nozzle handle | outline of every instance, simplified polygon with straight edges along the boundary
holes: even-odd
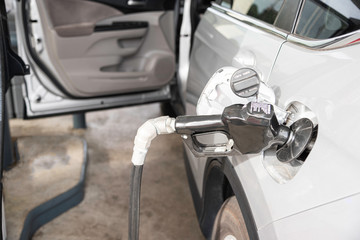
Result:
[[[227,127],[224,123],[222,119],[222,115],[201,115],[197,116],[180,116],[176,118],[175,124],[175,128],[177,133],[182,135],[185,143],[187,145],[194,155],[199,157],[206,156],[219,156],[230,155],[230,152],[232,152],[233,141],[228,133]],[[207,133],[222,133],[228,138],[227,142],[209,145],[198,141],[197,137]]]
[[[177,133],[182,134],[187,134],[191,135],[197,133],[202,133],[218,131],[226,131],[227,127],[226,126],[222,120],[222,115],[201,115],[197,116],[180,116],[176,118],[175,128]]]

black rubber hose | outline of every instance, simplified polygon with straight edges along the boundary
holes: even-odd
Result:
[[[139,234],[140,212],[140,201],[141,183],[142,177],[143,165],[134,165],[132,169],[131,177],[130,190],[130,198],[129,219],[129,226],[128,231],[129,229],[128,235],[129,235],[128,239],[131,240],[138,240],[139,238]]]

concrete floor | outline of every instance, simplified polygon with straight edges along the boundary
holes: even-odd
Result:
[[[25,219],[28,215],[30,210],[35,208],[47,201],[54,198],[63,193],[76,186],[80,180],[84,158],[83,141],[79,137],[71,136],[30,136],[18,138],[17,142],[20,156],[19,162],[9,171],[4,172],[3,178],[6,222],[7,234],[7,239],[19,239],[22,231]]]
[[[133,143],[137,128],[146,120],[161,115],[159,103],[140,106],[111,110],[86,113],[88,128],[84,130],[72,130],[72,116],[66,116],[32,120],[11,120],[11,133],[13,137],[18,138],[29,136],[78,136],[83,137],[87,140],[89,148],[89,160],[85,198],[82,203],[41,228],[35,234],[34,239],[68,239],[127,239],[129,182],[131,167],[131,158]],[[197,222],[184,167],[182,144],[179,136],[175,135],[161,136],[154,140],[148,154],[144,169],[141,202],[141,212],[140,239],[204,239],[201,233]]]

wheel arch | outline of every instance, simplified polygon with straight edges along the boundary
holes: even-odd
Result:
[[[252,213],[251,209],[244,190],[233,166],[228,158],[224,157],[225,158],[209,158],[207,161],[204,174],[202,193],[201,198],[197,190],[188,161],[189,160],[185,160],[190,186],[199,223],[201,230],[208,240],[211,236],[213,226],[217,213],[227,198],[235,195],[243,215],[248,233],[251,240],[258,240],[259,238],[256,225]]]

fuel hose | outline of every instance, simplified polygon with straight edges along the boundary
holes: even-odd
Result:
[[[129,240],[135,240],[139,239],[139,230],[140,208],[140,201],[141,185],[142,177],[143,165],[134,165],[132,169],[131,177],[130,190],[131,188],[130,194],[130,198],[129,219],[129,230],[128,234],[129,236]]]
[[[165,117],[160,117],[146,121],[138,130],[134,142],[134,146],[132,158],[133,168],[132,168],[130,188],[130,198],[128,240],[139,240],[140,211],[140,200],[141,184],[143,167],[146,157],[149,148],[152,140],[157,136],[163,134],[169,134],[175,132],[175,119],[167,116],[163,116]]]
[[[180,134],[192,133],[196,130],[202,132],[224,129],[225,127],[221,119],[221,115],[216,115],[212,116],[183,116],[176,119],[166,116],[148,120],[138,129],[137,134],[134,141],[134,145],[132,159],[133,166],[131,175],[130,188],[129,226],[128,233],[129,240],[139,240],[140,211],[140,200],[141,184],[143,167],[148,150],[152,141],[156,136],[164,134],[170,134],[176,132]]]

